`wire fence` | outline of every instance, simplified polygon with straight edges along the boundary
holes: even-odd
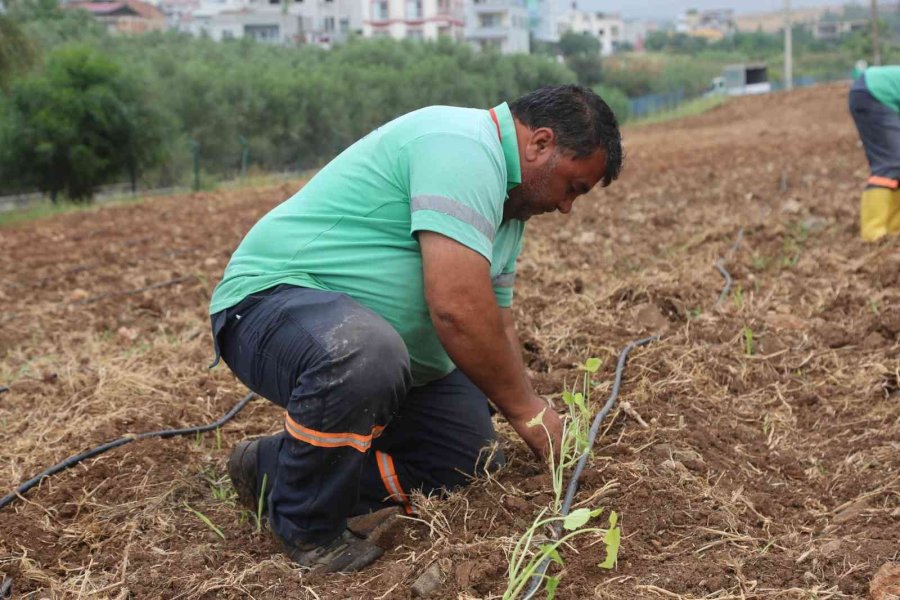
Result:
[[[661,112],[673,110],[683,103],[687,100],[684,88],[680,88],[674,91],[666,93],[652,94],[645,95],[629,99],[629,115],[631,119],[637,119],[653,115]]]

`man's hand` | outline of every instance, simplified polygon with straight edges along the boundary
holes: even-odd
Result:
[[[557,413],[543,400],[536,396],[527,403],[534,408],[530,411],[519,415],[508,417],[509,423],[530,448],[538,460],[547,460],[551,448],[557,463],[560,455],[562,428],[562,423]],[[536,422],[538,415],[542,415],[542,422]]]

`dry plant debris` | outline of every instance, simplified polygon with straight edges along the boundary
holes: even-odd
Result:
[[[846,109],[844,84],[733,101],[688,120],[625,130],[629,161],[622,180],[579,201],[573,214],[534,220],[521,264],[516,303],[527,360],[541,394],[558,394],[576,375],[579,360],[601,356],[597,396],[608,392],[617,352],[628,341],[664,326],[667,337],[630,357],[619,410],[608,417],[575,506],[601,505],[620,514],[623,537],[616,571],[597,570],[600,547],[573,543],[558,599],[865,599],[877,570],[900,557],[900,242],[863,243],[856,237],[857,202],[867,167]],[[6,489],[76,452],[123,434],[212,422],[245,393],[225,368],[205,370],[211,358],[205,303],[235,244],[258,217],[294,191],[298,182],[273,188],[198,194],[60,216],[0,230],[0,302],[0,384],[11,388],[0,396],[0,478]],[[218,436],[135,442],[52,478],[0,513],[0,572],[13,578],[15,595],[58,598],[410,598],[412,584],[428,569],[441,574],[440,598],[493,598],[505,589],[505,553],[550,497],[550,481],[504,424],[506,469],[444,499],[419,499],[420,516],[401,519],[381,538],[390,550],[370,571],[316,580],[293,568],[250,517],[237,509],[223,469],[228,450],[239,438],[278,429],[278,410],[255,401]],[[713,266],[743,226],[743,241],[728,263],[735,285],[720,306],[710,310],[723,282]]]

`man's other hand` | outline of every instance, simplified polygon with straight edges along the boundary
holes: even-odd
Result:
[[[536,396],[527,404],[533,408],[519,415],[508,415],[507,418],[512,427],[528,446],[539,460],[547,460],[551,447],[557,463],[559,459],[562,433],[562,425],[559,415],[543,400]],[[542,421],[537,420],[538,415],[542,415]]]

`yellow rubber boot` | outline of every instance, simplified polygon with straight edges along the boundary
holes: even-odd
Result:
[[[888,234],[900,234],[900,188],[893,190],[892,191],[890,206],[890,212],[888,220]]]
[[[871,187],[864,191],[861,198],[860,211],[860,234],[864,241],[874,241],[890,233],[900,233],[900,190],[895,190],[879,187]]]

